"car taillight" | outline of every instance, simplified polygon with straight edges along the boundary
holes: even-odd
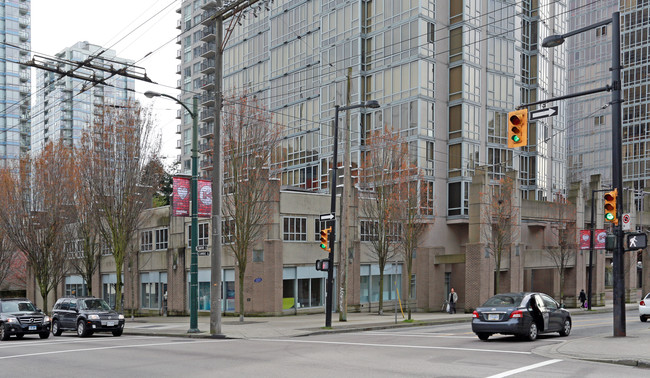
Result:
[[[645,302],[642,300],[640,303],[641,306],[645,306]]]
[[[520,310],[515,310],[517,311],[513,311],[510,315],[510,318],[522,318],[523,316],[523,312]]]
[[[474,318],[479,318],[479,315],[477,311],[473,311],[472,316]]]

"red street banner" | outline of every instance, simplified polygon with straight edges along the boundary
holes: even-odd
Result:
[[[172,210],[172,216],[189,216],[190,214],[189,210],[190,202],[190,179],[183,177],[173,177],[173,187]]]
[[[606,230],[602,229],[598,229],[593,231],[595,236],[594,241],[594,249],[605,249]],[[580,230],[580,238],[579,245],[581,250],[588,250],[590,247],[590,230]]]
[[[198,195],[199,199],[198,204],[198,217],[211,217],[212,205],[212,192],[211,181],[207,180],[198,180]]]

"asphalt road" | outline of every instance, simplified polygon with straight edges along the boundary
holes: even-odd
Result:
[[[537,355],[532,351],[538,347],[566,340],[555,335],[541,336],[536,342],[523,342],[512,337],[495,336],[485,343],[473,335],[469,322],[446,325],[292,338],[236,340],[222,340],[134,336],[116,337],[98,334],[81,340],[71,333],[43,340],[33,336],[0,342],[0,377],[44,376],[53,377],[222,377],[382,377],[411,376],[434,377],[451,376],[474,377],[497,377],[521,374],[530,377],[610,377],[614,376],[647,377],[650,373],[644,369],[615,365],[571,360],[551,359]],[[574,329],[571,338],[586,337],[599,333],[612,334],[612,313],[574,316]],[[627,315],[627,334],[632,335],[636,329],[646,329],[648,325],[639,321],[635,311]]]

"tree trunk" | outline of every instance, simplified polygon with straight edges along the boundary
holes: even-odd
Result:
[[[239,320],[240,322],[244,322],[244,313],[245,315],[244,306],[244,274],[245,272],[241,270],[241,268],[238,269],[239,283],[238,282],[239,290],[239,313],[240,311]]]
[[[379,315],[383,315],[383,292],[384,274],[384,270],[381,266],[380,268],[380,272],[379,289],[379,302],[378,313]]]
[[[495,263],[496,261],[495,274],[495,278],[494,283],[495,281],[495,286],[494,293],[495,295],[499,293],[500,275],[501,259],[500,257],[501,251],[498,251],[497,257]]]
[[[49,291],[43,284],[39,283],[39,288],[43,301],[43,306],[42,310],[47,314],[49,314],[48,307],[48,301]]]
[[[122,287],[123,285],[122,278],[123,262],[118,259],[115,259],[116,267],[116,285],[115,294],[116,292],[115,299],[115,310],[119,313],[123,312],[121,300],[122,296]]]

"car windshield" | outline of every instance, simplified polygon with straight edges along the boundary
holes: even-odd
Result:
[[[7,313],[24,312],[31,312],[36,310],[32,303],[25,301],[7,301],[2,303],[2,311]]]
[[[106,302],[102,299],[87,299],[83,301],[82,302],[83,309],[92,310],[105,310],[109,312],[110,308]]]
[[[486,301],[483,305],[485,307],[490,307],[488,306],[497,307],[519,306],[522,301],[524,296],[520,294],[501,294],[494,296]]]

